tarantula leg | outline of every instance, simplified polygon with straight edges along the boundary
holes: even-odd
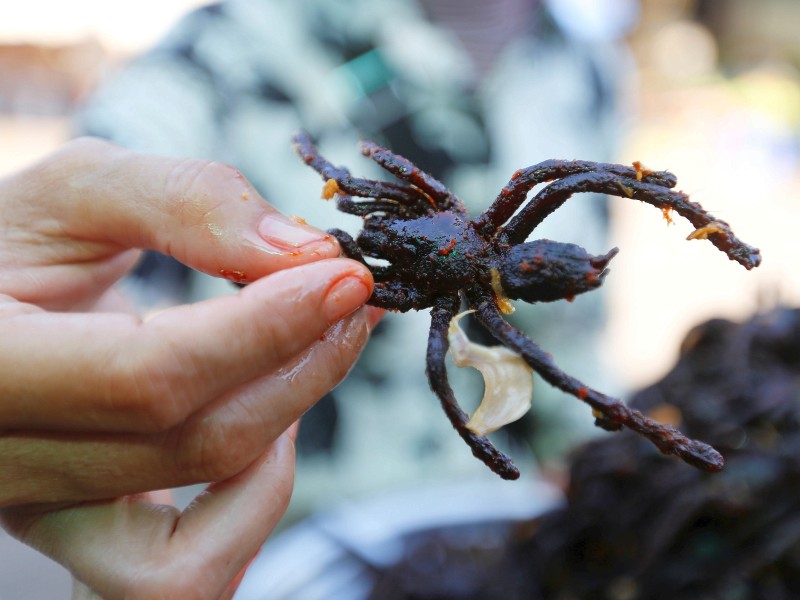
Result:
[[[346,257],[357,261],[369,267],[361,251],[356,242],[349,233],[337,228],[327,229],[327,233],[334,237],[338,242],[343,253]]]
[[[674,174],[664,171],[659,172],[644,170],[637,162],[633,168],[623,165],[586,161],[548,160],[515,172],[507,184],[501,191],[493,203],[485,212],[475,219],[474,224],[483,235],[492,235],[505,223],[524,202],[529,191],[539,184],[581,173],[600,172],[610,173],[623,178],[631,178],[670,188],[676,186],[677,180]]]
[[[370,264],[366,261],[365,257],[357,243],[350,234],[337,228],[328,229],[327,233],[334,237],[338,242],[344,256],[357,261],[361,263],[369,268],[376,282],[385,281],[386,279],[395,275],[395,270],[391,265],[387,266],[378,266]]]
[[[411,287],[386,279],[394,275],[394,269],[390,266],[376,266],[368,264],[356,241],[345,231],[338,229],[331,229],[327,232],[334,237],[339,243],[343,253],[347,257],[362,263],[370,269],[375,279],[373,294],[368,303],[381,308],[403,312],[424,308],[432,304],[432,299]]]
[[[596,423],[607,430],[614,430],[624,426],[642,435],[654,443],[662,453],[676,455],[689,464],[710,472],[721,471],[725,461],[715,449],[699,441],[689,439],[673,427],[659,423],[628,407],[618,399],[610,397],[588,387],[578,380],[559,369],[550,356],[528,337],[505,321],[494,305],[491,298],[481,293],[469,298],[476,308],[478,318],[491,334],[507,347],[519,353],[532,368],[548,383],[590,405],[598,416]]]
[[[410,183],[425,193],[430,203],[429,207],[437,211],[448,210],[463,213],[467,212],[464,205],[445,185],[407,159],[371,141],[365,140],[361,142],[361,152],[373,160],[383,168],[397,177]]]
[[[575,193],[593,192],[635,199],[663,209],[671,209],[689,221],[695,228],[696,237],[706,238],[731,259],[739,263],[749,270],[759,265],[761,260],[760,250],[744,243],[735,236],[727,223],[713,218],[697,203],[689,201],[689,197],[682,192],[673,191],[664,186],[628,178],[623,178],[612,172],[593,172],[571,175],[549,185],[537,194],[527,205],[522,208],[498,234],[502,241],[512,245],[522,243],[538,224],[551,213],[558,208]]]
[[[383,199],[372,199],[364,201],[355,201],[349,194],[336,193],[336,206],[339,211],[357,216],[365,217],[375,213],[382,213],[401,218],[421,216],[418,211],[409,211],[407,206],[396,201]]]
[[[370,266],[375,276],[375,282],[373,294],[368,303],[377,307],[399,312],[407,312],[411,310],[422,310],[433,305],[435,301],[434,297],[402,283],[383,277],[381,273],[376,274],[374,268]],[[390,267],[386,267],[386,277],[391,277]]]
[[[346,194],[359,197],[391,200],[413,206],[428,204],[424,194],[414,186],[401,181],[397,183],[371,180],[353,177],[347,169],[336,167],[320,155],[318,150],[307,133],[301,132],[295,135],[293,139],[295,150],[305,163],[318,172],[326,182],[332,180],[336,182],[336,193],[344,192]]]
[[[449,348],[448,333],[449,324],[460,306],[460,299],[456,296],[438,297],[431,311],[431,324],[426,357],[426,370],[431,388],[439,398],[445,413],[454,428],[471,449],[474,456],[483,462],[493,471],[505,479],[518,479],[520,473],[509,457],[501,452],[484,436],[478,436],[467,428],[468,415],[459,407],[453,391],[449,384],[446,368],[445,358]]]

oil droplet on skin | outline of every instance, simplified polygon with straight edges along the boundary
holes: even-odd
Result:
[[[304,370],[311,360],[313,351],[310,351],[301,356],[294,364],[287,368],[278,371],[278,377],[290,384],[294,382],[298,377],[302,375]]]
[[[216,238],[220,239],[224,237],[225,231],[223,227],[215,223],[207,223],[206,227],[211,234]]]

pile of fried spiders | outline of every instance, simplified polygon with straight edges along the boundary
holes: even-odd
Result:
[[[447,187],[403,157],[368,140],[361,143],[361,152],[397,178],[392,182],[353,177],[347,169],[334,166],[320,154],[309,135],[300,132],[292,140],[299,156],[324,179],[323,198],[336,198],[337,210],[363,218],[363,227],[356,239],[338,229],[328,231],[338,240],[345,255],[370,267],[376,285],[369,304],[395,311],[431,309],[431,324],[426,355],[428,380],[450,422],[478,459],[504,479],[517,479],[521,474],[510,458],[496,448],[486,435],[521,416],[530,406],[532,370],[550,384],[592,407],[596,425],[612,432],[626,427],[651,440],[662,453],[675,455],[692,465],[710,472],[722,470],[724,458],[710,445],[688,438],[670,425],[662,424],[593,389],[561,370],[541,347],[503,318],[514,309],[510,301],[541,302],[569,299],[600,286],[617,249],[595,257],[577,245],[546,240],[526,241],[537,226],[576,193],[592,192],[638,200],[687,219],[695,229],[687,239],[705,239],[748,270],[760,265],[760,252],[737,238],[726,222],[713,218],[684,193],[673,190],[677,178],[669,172],[647,170],[638,163],[628,166],[582,161],[550,160],[516,171],[488,209],[471,219],[462,201]],[[472,365],[481,371],[487,384],[483,400],[470,418],[460,407],[449,384],[444,358],[450,350],[457,366]],[[501,345],[487,348],[470,342],[458,326],[462,303]],[[531,189],[546,182],[545,186],[525,203]]]

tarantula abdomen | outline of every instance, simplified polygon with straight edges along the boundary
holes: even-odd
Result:
[[[577,295],[599,287],[608,273],[607,265],[618,252],[618,248],[614,248],[602,256],[593,256],[578,245],[542,239],[509,247],[507,251],[501,254],[497,263],[502,289],[508,298],[522,300],[526,302],[548,302],[563,299],[571,300]]]

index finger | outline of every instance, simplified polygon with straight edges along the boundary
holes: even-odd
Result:
[[[307,225],[301,220],[283,216],[267,203],[236,168],[214,161],[161,157],[134,152],[97,139],[83,138],[71,142],[35,165],[3,182],[4,201],[13,203],[19,226],[49,228],[48,234],[83,240],[107,242],[126,248],[150,249],[169,255],[200,271],[241,281],[251,281],[275,271],[320,259],[339,256],[338,244],[333,237]]]
[[[176,425],[206,403],[232,389],[271,372],[319,339],[333,323],[360,307],[372,293],[372,279],[367,267],[348,259],[329,259],[272,274],[238,293],[168,310],[143,323],[125,314],[70,314],[48,313],[34,308],[0,321],[0,428],[143,432],[164,431]]]

